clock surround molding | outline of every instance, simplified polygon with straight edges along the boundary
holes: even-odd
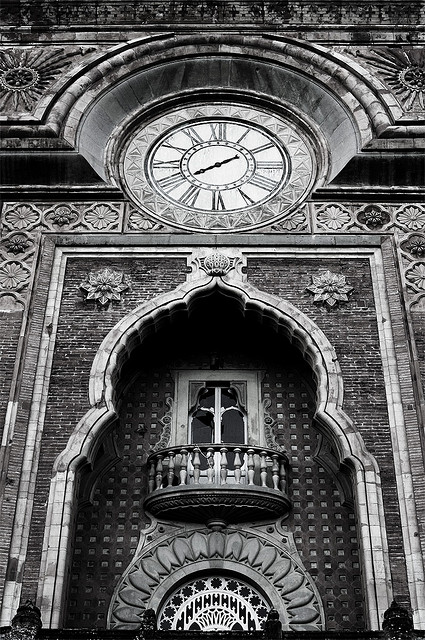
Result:
[[[137,127],[128,128],[117,141],[122,143],[120,151],[115,147],[117,181],[140,211],[158,221],[184,230],[205,233],[227,233],[253,230],[285,219],[306,199],[317,181],[319,170],[323,177],[326,172],[325,160],[326,156],[318,137],[310,126],[301,127],[295,115],[293,121],[288,117],[257,107],[228,102],[192,104],[158,115],[145,124]],[[170,170],[168,175],[180,181],[181,190],[171,188],[168,193],[161,188],[167,178],[167,174],[156,174],[152,169],[160,148],[192,127],[195,132],[213,130],[215,123],[228,123],[233,130],[256,132],[258,136],[275,142],[273,153],[279,148],[284,166],[279,170],[278,181],[269,189],[260,186],[258,196],[250,192],[251,201],[238,195],[240,205],[227,207],[226,198],[220,202],[220,186],[201,184],[200,180],[191,178],[184,160],[200,154],[200,150],[209,144],[222,145],[222,140],[202,140],[184,149],[179,171]],[[229,158],[239,163],[249,156],[253,157],[253,167],[246,171],[245,177],[231,184],[227,189],[236,193],[264,177],[258,172],[254,150],[248,148],[240,154],[235,140],[225,141],[229,149],[235,155],[225,159],[229,164],[216,162],[218,157],[198,172],[220,165],[219,171],[224,175],[230,164]],[[199,207],[193,201],[193,195],[201,185],[205,194],[210,190],[211,201],[218,204]],[[192,194],[192,201],[184,201],[183,195],[185,191]],[[259,154],[260,163],[267,160],[267,154]]]

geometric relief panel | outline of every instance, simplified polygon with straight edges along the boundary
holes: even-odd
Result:
[[[321,446],[321,451],[326,450],[326,458],[318,460],[317,453],[322,438],[312,424],[315,404],[313,391],[309,381],[294,369],[276,369],[268,369],[263,382],[262,396],[269,401],[268,411],[274,422],[273,427],[278,443],[286,449],[289,457],[289,470],[288,493],[292,506],[288,519],[284,521],[283,528],[292,533],[296,547],[306,569],[314,581],[322,599],[327,630],[363,630],[365,617],[363,601],[357,528],[354,511],[342,487],[336,483],[332,468],[336,462],[332,458],[331,448]]]

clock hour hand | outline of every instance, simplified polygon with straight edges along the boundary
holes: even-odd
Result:
[[[233,157],[226,159],[222,161],[218,161],[211,165],[205,168],[200,169],[194,172],[193,175],[199,175],[205,173],[205,172],[214,168],[219,168],[223,165],[228,163],[235,159],[239,159],[239,155],[235,154]]]

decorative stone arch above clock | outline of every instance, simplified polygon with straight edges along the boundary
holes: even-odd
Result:
[[[351,158],[375,136],[379,135],[392,123],[391,108],[385,103],[390,97],[365,80],[365,71],[356,63],[324,49],[287,38],[266,35],[259,44],[257,36],[193,35],[177,36],[162,35],[138,40],[108,52],[93,69],[86,69],[83,83],[77,77],[66,94],[52,108],[49,115],[51,126],[60,130],[66,140],[82,154],[102,178],[114,183],[114,158],[110,151],[116,142],[121,143],[123,131],[191,101],[211,101],[232,102],[268,109],[275,114],[290,114],[290,122],[313,128],[326,149],[325,157],[329,162],[329,170],[322,168],[320,185],[336,176]]]

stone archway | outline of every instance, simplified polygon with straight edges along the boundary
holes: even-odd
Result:
[[[114,179],[107,171],[108,147],[121,139],[123,132],[153,111],[172,109],[176,98],[181,103],[215,95],[218,100],[261,101],[271,109],[290,113],[293,121],[302,122],[324,138],[331,165],[328,177],[332,179],[359,150],[393,124],[395,117],[401,114],[399,105],[384,88],[374,88],[369,72],[352,60],[318,46],[280,36],[266,35],[259,42],[257,36],[199,35],[178,36],[159,34],[114,47],[95,60],[73,72],[64,89],[54,100],[48,94],[40,103],[36,115],[44,118],[47,126],[66,139],[78,152],[82,154],[102,177],[109,180]]]
[[[246,283],[220,272],[214,275],[201,275],[172,291],[142,305],[120,321],[105,338],[94,360],[90,377],[89,394],[92,407],[77,426],[64,451],[56,460],[51,486],[40,578],[39,598],[44,618],[52,627],[60,625],[66,573],[68,548],[78,474],[81,466],[92,459],[99,438],[116,416],[116,388],[121,369],[132,353],[148,334],[178,311],[187,311],[200,294],[205,294],[217,288],[227,296],[235,298],[241,306],[269,324],[279,327],[283,334],[301,353],[310,366],[316,379],[317,397],[315,419],[331,439],[336,450],[339,464],[344,463],[352,472],[359,520],[369,525],[361,528],[365,588],[370,628],[379,628],[379,613],[387,608],[391,599],[382,500],[377,466],[373,457],[366,451],[361,437],[342,410],[343,384],[335,352],[324,334],[308,317],[286,301],[265,293]]]

